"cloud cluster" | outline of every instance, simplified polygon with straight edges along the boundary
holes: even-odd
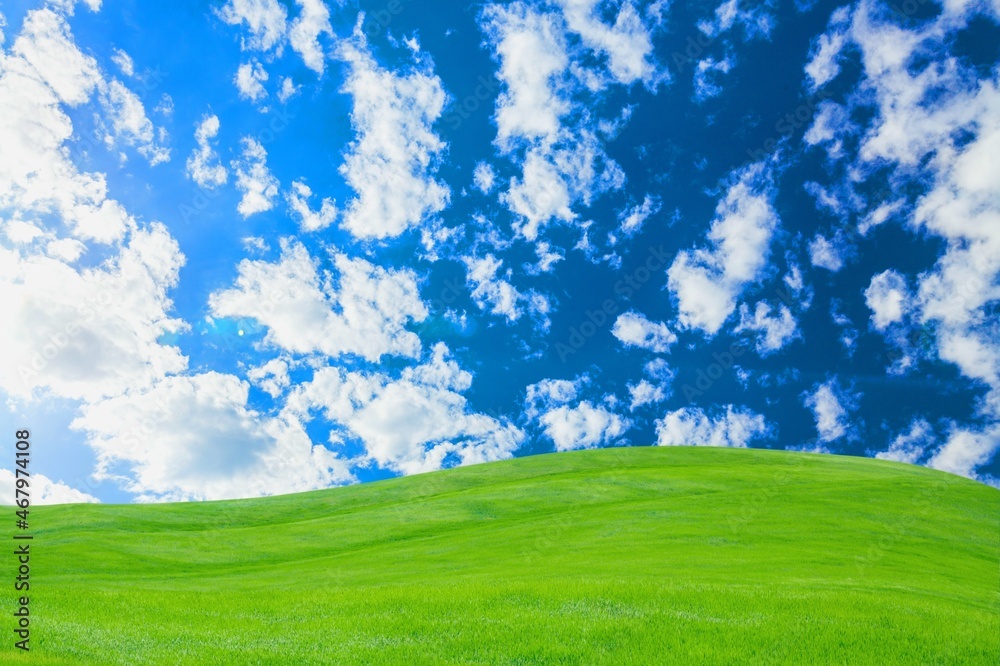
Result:
[[[408,474],[418,473],[461,464],[471,464],[509,458],[524,440],[524,433],[510,422],[470,411],[462,393],[471,386],[472,377],[452,360],[446,344],[437,343],[422,364],[404,369],[397,378],[382,372],[347,372],[334,366],[318,369],[312,381],[297,387],[288,401],[288,411],[301,415],[319,409],[328,421],[341,426],[337,441],[358,440],[363,445],[366,458],[384,468]]]
[[[593,197],[624,185],[624,172],[605,152],[600,136],[601,122],[586,109],[587,100],[597,99],[610,84],[626,86],[641,81],[653,89],[660,80],[652,56],[651,31],[630,1],[622,4],[610,25],[604,21],[597,0],[561,0],[558,11],[552,11],[543,5],[520,2],[486,5],[480,23],[499,65],[496,75],[504,86],[496,102],[497,147],[519,167],[522,175],[513,177],[501,199],[519,220],[514,231],[532,241],[550,221],[573,222],[577,217],[572,208],[578,201],[588,205]],[[596,68],[586,63],[595,55],[600,63]]]
[[[219,117],[215,115],[206,115],[196,127],[195,138],[197,146],[188,159],[186,165],[186,175],[202,188],[213,189],[226,183],[228,176],[228,172],[222,164],[212,145],[212,141],[218,134],[220,127]]]
[[[278,194],[280,184],[275,176],[269,170],[266,163],[267,153],[264,147],[256,138],[244,137],[241,142],[243,148],[241,157],[230,164],[235,173],[236,179],[236,187],[243,193],[237,208],[238,212],[245,218],[255,214],[271,210],[275,205],[274,201]]]
[[[763,416],[745,408],[736,408],[732,405],[726,405],[724,410],[718,410],[715,416],[699,408],[686,407],[666,413],[663,418],[656,421],[657,445],[662,446],[708,446],[745,448],[752,440],[770,435],[770,429]]]
[[[394,72],[380,66],[370,52],[360,22],[355,27],[353,38],[340,43],[337,56],[348,65],[348,74],[342,90],[353,97],[354,105],[350,120],[358,136],[349,146],[341,172],[357,196],[349,201],[343,214],[342,226],[357,238],[374,239],[396,237],[443,210],[450,202],[450,189],[433,176],[446,145],[434,131],[433,125],[442,113],[445,95],[441,82],[428,65],[405,73]]]
[[[235,26],[245,26],[247,33],[242,42],[242,49],[266,52],[276,51],[279,55],[286,42],[301,56],[304,64],[319,75],[323,74],[325,67],[325,57],[319,39],[321,35],[333,36],[329,10],[323,0],[296,0],[298,15],[289,23],[286,6],[276,0],[228,0],[216,13],[225,23]]]
[[[778,225],[778,217],[771,204],[771,195],[765,164],[757,163],[737,172],[736,179],[719,202],[708,235],[709,247],[680,252],[668,270],[668,287],[677,300],[679,312],[678,321],[682,327],[700,329],[710,336],[716,334],[735,309],[738,299],[747,285],[759,279],[767,264],[771,239]]]
[[[420,298],[415,275],[409,269],[391,270],[376,266],[363,259],[352,259],[342,254],[332,256],[337,277],[318,270],[315,262],[301,243],[283,239],[281,257],[277,262],[242,260],[235,287],[210,294],[209,303],[213,316],[252,319],[267,329],[265,340],[278,348],[297,354],[320,354],[335,358],[349,353],[374,362],[388,354],[416,358],[421,354],[421,344],[417,335],[406,328],[408,323],[422,321],[427,315],[427,310]]]
[[[650,321],[643,315],[635,311],[629,311],[618,316],[612,329],[612,334],[627,347],[636,347],[658,353],[666,353],[677,340],[676,336],[664,323]]]
[[[60,481],[53,481],[43,474],[33,473],[30,480],[31,502],[35,505],[49,505],[79,503],[98,503],[100,500],[93,496],[70,486]],[[15,497],[15,473],[6,469],[0,469],[0,492],[2,496],[0,504],[7,505],[12,505]]]

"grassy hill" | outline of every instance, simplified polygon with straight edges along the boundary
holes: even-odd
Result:
[[[5,594],[3,662],[43,664],[798,664],[1000,664],[1000,491],[929,469],[866,459],[769,451],[685,448],[614,449],[546,455],[337,489],[255,500],[193,504],[41,507],[32,510],[32,654],[13,654],[13,593]],[[3,558],[5,581],[14,580],[11,555]]]

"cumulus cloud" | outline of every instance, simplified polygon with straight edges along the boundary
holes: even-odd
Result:
[[[153,166],[170,160],[170,150],[157,139],[165,136],[163,131],[157,133],[152,123],[146,115],[145,108],[137,95],[117,80],[113,80],[104,89],[102,97],[110,127],[106,140],[109,147],[120,141],[136,148]]]
[[[273,398],[280,396],[290,385],[289,364],[286,360],[280,358],[271,360],[260,366],[250,369],[247,373],[247,378],[252,384],[265,392]]]
[[[839,56],[847,41],[846,24],[849,17],[849,10],[846,6],[837,10],[832,14],[828,31],[817,38],[813,45],[809,61],[805,67],[805,72],[809,78],[811,90],[815,91],[836,77],[840,71]]]
[[[845,438],[853,440],[856,436],[856,428],[852,425],[850,413],[856,409],[859,394],[853,394],[840,386],[836,379],[831,379],[826,382],[814,385],[812,391],[803,394],[804,404],[813,411],[818,438],[823,443],[828,443]]]
[[[557,451],[595,447],[615,443],[632,425],[631,421],[617,414],[603,405],[595,404],[590,400],[578,400],[582,391],[590,384],[590,377],[585,374],[573,380],[544,379],[526,388],[525,415],[533,421],[538,423],[547,437],[552,440]],[[611,404],[609,395],[604,402]]]
[[[516,321],[527,311],[535,315],[542,323],[543,327],[547,327],[549,306],[547,299],[543,296],[534,292],[525,293],[518,290],[508,281],[512,274],[509,269],[501,276],[502,261],[490,253],[481,258],[469,257],[462,258],[467,268],[466,278],[468,283],[472,288],[471,296],[478,306],[485,311],[505,317],[509,323]]]
[[[473,176],[474,178],[474,187],[484,194],[489,194],[493,189],[495,181],[495,173],[492,167],[488,164],[484,162],[478,162],[475,167]]]
[[[740,305],[740,322],[733,332],[739,333],[746,331],[756,334],[756,349],[758,353],[764,356],[781,349],[792,340],[799,336],[797,322],[788,307],[782,304],[773,313],[771,306],[763,301],[758,301],[752,314],[746,304]]]
[[[322,33],[332,37],[333,31],[329,21],[330,17],[329,11],[323,0],[296,0],[300,10],[299,15],[294,19],[289,27],[289,40],[292,47],[300,55],[307,66],[318,74],[322,75],[324,71],[324,55],[318,39]]]
[[[218,134],[220,127],[220,123],[217,115],[208,115],[203,118],[196,128],[195,135],[197,146],[188,159],[186,165],[186,175],[201,187],[211,189],[226,183],[228,176],[227,169],[220,163],[218,155],[212,146],[213,140]]]
[[[875,458],[915,464],[921,460],[934,442],[935,438],[934,432],[930,424],[924,419],[918,418],[913,420],[908,431],[900,434],[895,437],[886,451],[881,451],[875,454]]]
[[[744,408],[736,408],[732,405],[726,405],[724,411],[718,411],[714,416],[697,407],[687,407],[667,413],[662,419],[656,421],[657,445],[662,446],[709,446],[745,448],[752,440],[770,435],[770,430],[763,416]]]
[[[835,273],[839,271],[844,265],[842,249],[833,241],[828,239],[822,235],[817,234],[809,244],[809,250],[811,261],[814,266],[820,267]]]
[[[444,209],[450,201],[450,188],[433,176],[446,145],[433,130],[433,125],[440,116],[445,102],[445,94],[440,80],[428,65],[402,74],[380,67],[370,52],[359,21],[352,39],[341,42],[338,55],[348,66],[349,71],[342,90],[353,97],[354,103],[351,120],[357,136],[350,146],[340,171],[357,196],[349,202],[342,219],[342,225],[357,238],[379,238],[396,237]]]
[[[181,331],[186,325],[168,315],[173,306],[167,294],[176,284],[184,259],[175,241],[160,223],[132,233],[127,244],[99,267],[76,269],[63,261],[33,252],[31,245],[8,248],[0,246],[0,278],[6,313],[0,325],[0,343],[6,351],[0,359],[0,387],[10,395],[28,398],[47,394],[74,399],[91,400],[148,384],[164,374],[184,370],[187,360],[176,347],[160,343],[161,336]]]
[[[54,481],[42,474],[32,473],[30,480],[31,501],[33,505],[49,505],[79,503],[99,503],[99,499],[89,494],[74,488],[60,481]],[[0,490],[2,497],[0,504],[12,505],[15,495],[15,474],[8,469],[0,469]]]
[[[297,389],[289,402],[291,410],[304,411],[321,408],[327,419],[346,428],[343,436],[360,439],[365,448],[366,456],[382,467],[408,474],[423,472],[456,465],[472,464],[509,458],[524,440],[524,433],[510,422],[470,411],[463,393],[471,386],[472,377],[453,360],[446,345],[438,342],[422,365],[406,368],[397,379],[383,373],[365,374],[328,367],[319,369],[311,382]]]
[[[574,380],[546,379],[526,387],[525,414],[530,418],[535,419],[542,413],[555,407],[567,404],[576,398],[580,390],[589,382],[589,378],[585,375]]]
[[[98,456],[95,478],[116,480],[141,501],[176,501],[221,499],[313,490],[354,480],[343,461],[330,450],[312,444],[301,423],[289,416],[267,417],[248,408],[248,385],[232,375],[211,372],[187,377],[167,377],[146,390],[130,392],[85,406],[71,427],[84,432]]]
[[[120,240],[134,222],[118,201],[107,198],[106,176],[100,173],[80,173],[64,146],[72,134],[74,126],[62,106],[77,107],[90,100],[96,89],[106,85],[93,58],[81,52],[74,41],[64,17],[49,9],[31,10],[25,15],[22,30],[3,59],[0,69],[0,98],[5,100],[4,112],[0,116],[0,206],[42,214],[57,213],[76,239],[108,244]]]
[[[609,72],[619,83],[628,84],[638,80],[652,85],[657,77],[656,67],[653,61],[653,48],[650,32],[633,3],[629,1],[621,3],[611,25],[600,19],[601,9],[599,0],[558,0],[569,30],[579,35],[585,47],[606,58]]]
[[[975,473],[969,465],[985,464],[992,425],[1000,419],[1000,349],[992,314],[1000,295],[1000,233],[995,222],[1000,213],[996,182],[989,177],[999,169],[1000,121],[1000,90],[995,71],[983,76],[954,53],[955,37],[976,14],[1000,15],[989,3],[946,3],[940,14],[917,26],[900,25],[879,4],[864,0],[858,3],[840,26],[831,27],[829,41],[842,31],[852,48],[841,50],[842,57],[856,52],[861,70],[858,85],[866,93],[846,100],[848,115],[861,105],[873,116],[861,136],[858,153],[849,166],[852,182],[880,179],[887,174],[896,192],[905,192],[912,183],[920,188],[914,208],[904,198],[872,201],[872,210],[862,210],[862,233],[891,216],[900,219],[908,230],[941,242],[943,251],[932,268],[917,275],[912,293],[902,277],[884,272],[866,291],[874,328],[880,329],[907,317],[933,332],[939,359],[955,364],[962,374],[985,390],[976,407],[987,426],[956,427],[938,456],[939,464],[958,473]]]
[[[928,467],[972,478],[977,478],[976,469],[988,463],[1000,449],[1000,427],[995,425],[979,430],[957,428],[952,431],[948,439],[927,463]]]
[[[484,7],[481,24],[499,65],[496,75],[503,85],[496,104],[497,146],[521,168],[521,175],[511,178],[508,190],[501,195],[501,200],[518,219],[514,230],[529,240],[535,240],[543,227],[553,220],[570,223],[577,218],[571,207],[578,201],[588,205],[592,198],[608,190],[620,188],[624,182],[623,171],[605,152],[593,120],[582,102],[574,102],[573,94],[596,93],[606,84],[603,76],[581,65],[582,53],[568,42],[571,31],[562,15],[519,2],[506,5],[491,4]],[[593,4],[585,1],[564,3],[575,19],[588,22]],[[631,76],[623,65],[619,72],[627,78]],[[599,28],[589,24],[588,30]]]
[[[664,323],[650,321],[642,314],[634,311],[630,311],[620,315],[615,322],[612,331],[613,335],[626,346],[632,346],[658,353],[665,353],[669,351],[671,345],[677,341],[677,337]]]
[[[694,98],[700,101],[720,95],[723,90],[720,81],[722,77],[734,68],[734,60],[731,56],[718,60],[710,56],[699,61],[694,70]]]
[[[242,197],[237,207],[238,212],[245,218],[251,215],[272,210],[279,188],[279,182],[268,169],[266,164],[267,152],[260,142],[250,137],[245,137],[241,140],[243,151],[240,159],[232,161],[231,166],[236,175],[236,186],[242,193]]]
[[[285,35],[286,30],[287,10],[278,0],[229,0],[217,13],[220,18],[229,25],[237,26],[245,23],[249,36],[243,40],[243,48],[267,51],[280,45]]]
[[[298,242],[283,240],[281,259],[277,262],[242,260],[234,288],[213,293],[209,300],[212,314],[219,317],[252,318],[267,328],[266,342],[290,352],[302,354],[319,353],[332,357],[353,354],[374,362],[388,354],[416,358],[422,353],[419,337],[405,327],[409,322],[421,322],[427,315],[427,310],[420,298],[415,276],[409,269],[391,270],[376,266],[363,259],[351,259],[341,253],[332,256],[338,279],[320,274],[307,250]]]
[[[539,421],[545,433],[553,442],[557,451],[563,451],[584,448],[591,448],[614,443],[630,428],[631,422],[599,405],[596,406],[585,400],[574,406],[563,405],[541,415]]]
[[[120,49],[114,49],[111,59],[124,75],[131,78],[135,73],[134,62],[132,58],[124,51]]]
[[[337,219],[338,211],[335,202],[329,198],[323,198],[319,210],[314,211],[309,206],[308,200],[312,197],[312,190],[302,181],[293,181],[292,189],[287,195],[288,205],[299,219],[300,226],[303,231],[315,231],[323,229],[329,226]]]
[[[707,248],[680,252],[668,270],[668,287],[678,302],[680,325],[689,328],[698,328],[713,336],[735,309],[737,300],[746,285],[758,279],[767,263],[771,238],[778,224],[777,215],[771,205],[765,181],[764,166],[758,163],[741,171],[737,180],[718,203],[708,236],[711,245]]]
[[[871,320],[876,329],[883,330],[893,323],[901,321],[908,307],[911,298],[905,277],[891,269],[873,276],[868,287],[864,292],[866,304],[872,312]]]
[[[241,97],[255,102],[260,100],[267,96],[267,92],[262,84],[269,79],[268,74],[260,63],[256,59],[252,59],[251,61],[240,65],[234,80]]]
[[[660,198],[647,194],[641,204],[621,211],[618,216],[619,230],[626,236],[631,236],[638,232],[649,217],[659,212],[661,205]]]
[[[627,385],[631,399],[630,406],[630,412],[646,405],[659,403],[667,399],[671,393],[671,385],[674,377],[674,373],[664,359],[655,359],[645,364],[644,371],[646,377],[641,379],[638,383]]]

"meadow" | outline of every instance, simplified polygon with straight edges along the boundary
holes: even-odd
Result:
[[[74,505],[32,508],[31,654],[15,653],[13,632],[14,594],[5,594],[2,663],[69,664],[985,664],[1000,664],[1000,490],[927,468],[861,458],[761,450],[635,447],[543,455],[308,493],[241,501],[148,505]],[[9,555],[1,559],[5,581],[14,581],[16,561]]]

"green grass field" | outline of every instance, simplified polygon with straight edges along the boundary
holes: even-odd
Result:
[[[682,447],[613,449],[545,455],[318,492],[254,500],[192,504],[38,507],[32,511],[31,654],[14,654],[13,592],[5,593],[3,663],[84,664],[974,664],[1000,664],[1000,492],[972,481],[919,467],[858,458],[766,451]],[[4,574],[12,591],[15,557],[3,557]]]

